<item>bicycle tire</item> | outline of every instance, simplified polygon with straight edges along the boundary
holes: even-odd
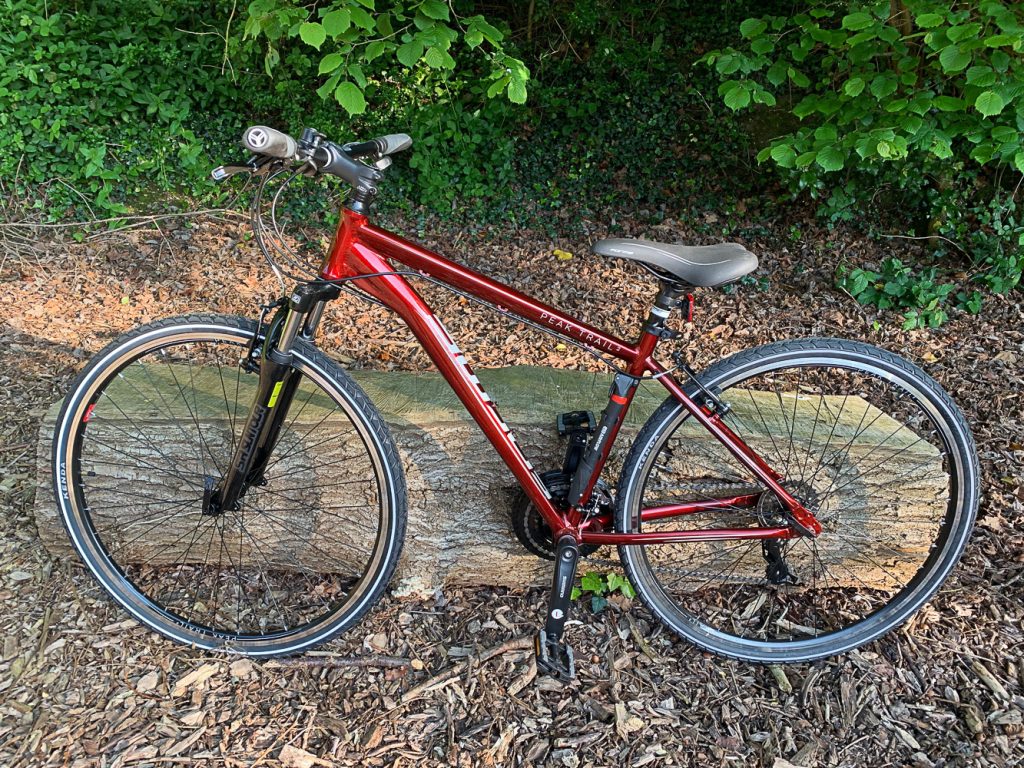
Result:
[[[357,623],[381,596],[399,561],[406,524],[405,480],[394,442],[379,412],[347,373],[309,342],[296,341],[292,365],[300,376],[299,389],[262,485],[252,487],[237,511],[204,518],[200,496],[217,478],[240,432],[258,373],[246,372],[240,363],[257,329],[256,323],[241,317],[192,315],[156,321],[127,332],[98,353],[76,379],[55,424],[53,451],[54,492],[65,528],[79,556],[103,589],[144,625],[170,639],[196,647],[252,656],[292,655],[324,642]],[[337,477],[338,467],[355,475],[334,484],[341,492],[330,491],[322,472],[329,469]],[[316,458],[331,448],[337,467]],[[191,543],[180,553],[192,524]],[[180,528],[186,533],[168,543]]]
[[[906,622],[939,588],[965,550],[976,515],[979,496],[978,460],[972,436],[961,411],[937,383],[922,370],[894,354],[856,341],[820,338],[774,343],[744,351],[717,362],[698,378],[725,402],[774,403],[773,393],[741,388],[746,383],[773,382],[782,418],[761,416],[765,429],[755,428],[757,411],[748,406],[746,416],[730,410],[722,419],[740,436],[761,434],[759,452],[785,467],[785,481],[816,502],[825,529],[817,539],[794,539],[777,556],[762,548],[760,563],[746,544],[620,546],[619,555],[627,575],[646,606],[675,634],[715,654],[761,663],[796,663],[837,655],[877,639]],[[719,491],[727,485],[721,456],[700,465],[670,444],[690,415],[672,396],[648,419],[626,457],[618,488],[617,528],[625,533],[646,529],[637,514],[661,494],[698,498],[700,484],[712,478]],[[812,428],[802,466],[796,452],[782,460],[790,401],[789,442],[799,427],[801,446],[808,430],[796,412],[826,411],[834,419],[827,439],[850,428],[860,400],[866,403],[852,438],[838,449],[821,448],[818,467],[811,464],[819,447]],[[778,526],[780,505],[773,506],[762,493],[755,509],[729,509],[707,514],[714,527],[750,527],[774,516]],[[818,370],[841,371],[857,391],[828,394]],[[928,417],[912,416],[904,424],[868,398],[883,390],[878,400],[903,414],[914,405]],[[875,457],[859,446],[858,436],[870,431],[890,435],[877,444]],[[881,509],[904,517],[906,525],[882,526],[869,515]],[[733,489],[753,484],[753,475],[736,472],[727,479]],[[841,613],[863,603],[865,614],[840,627]],[[702,445],[690,424],[682,433],[692,452]],[[860,482],[860,507],[833,498],[832,493],[852,496]],[[683,549],[681,565],[667,566],[670,554]],[[687,393],[703,403],[699,388],[691,382]],[[675,529],[691,527],[677,518],[667,522]],[[800,561],[795,570],[785,562],[791,555]],[[709,436],[711,451],[726,450]],[[716,513],[732,524],[723,526],[713,520]],[[783,393],[797,375],[794,394]],[[803,584],[798,584],[793,571],[803,570]],[[902,470],[911,452],[915,463]],[[856,524],[875,527],[857,531]],[[887,440],[897,442],[881,451]],[[831,473],[831,485],[821,490]],[[868,568],[878,581],[867,578]]]

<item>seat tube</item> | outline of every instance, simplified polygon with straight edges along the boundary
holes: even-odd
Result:
[[[678,334],[664,325],[682,292],[682,287],[663,281],[643,329],[637,348],[637,353],[625,371],[616,374],[609,390],[609,401],[602,414],[593,438],[587,448],[571,481],[568,499],[571,508],[588,502],[633,399],[648,361],[661,338],[673,338]]]

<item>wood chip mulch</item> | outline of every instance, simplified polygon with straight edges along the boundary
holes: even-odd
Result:
[[[318,651],[290,661],[249,661],[200,654],[155,637],[111,605],[74,560],[54,561],[39,544],[32,516],[38,422],[88,357],[115,335],[139,322],[194,310],[255,314],[256,302],[273,294],[274,285],[237,218],[155,220],[113,235],[92,230],[78,243],[63,229],[0,227],[0,766],[125,766],[606,766],[726,765],[801,766],[1012,766],[1024,763],[1024,374],[1024,307],[1020,293],[990,298],[977,318],[958,313],[939,331],[900,332],[898,318],[863,308],[831,287],[837,261],[864,264],[893,254],[914,258],[913,241],[873,242],[852,232],[820,230],[802,211],[797,238],[790,220],[759,230],[739,222],[716,224],[760,255],[767,286],[741,286],[732,293],[700,291],[696,321],[683,338],[697,366],[762,341],[818,334],[863,339],[915,359],[955,395],[975,431],[983,467],[984,496],[978,526],[966,556],[937,598],[900,631],[860,651],[813,665],[759,667],[705,655],[668,634],[640,607],[619,601],[597,615],[584,606],[566,632],[579,660],[579,678],[568,686],[537,676],[528,642],[541,616],[543,592],[486,589],[441,591],[428,601],[386,599],[363,625]],[[492,228],[470,236],[430,224],[420,239],[467,264],[627,337],[645,314],[653,286],[640,272],[587,254],[589,241],[604,234],[601,223],[576,222],[566,238]],[[475,366],[521,363],[593,367],[591,357],[425,287]],[[347,366],[426,368],[407,331],[386,313],[344,300],[330,315],[322,345]],[[669,221],[644,232],[624,222],[615,235],[710,243],[708,231]]]

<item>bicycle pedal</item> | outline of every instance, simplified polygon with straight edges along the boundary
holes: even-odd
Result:
[[[563,437],[575,432],[584,432],[589,435],[595,431],[596,427],[596,420],[592,411],[582,410],[559,414],[556,418],[556,425],[559,435]]]
[[[575,671],[574,656],[572,650],[567,644],[551,642],[547,639],[545,630],[540,630],[535,639],[535,649],[537,669],[541,672],[547,674],[562,682],[568,682],[575,678]]]

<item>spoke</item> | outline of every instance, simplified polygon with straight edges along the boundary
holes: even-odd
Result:
[[[219,472],[223,475],[223,472],[206,442],[203,433],[198,417],[189,404],[186,393],[181,385],[178,381],[173,365],[168,365],[167,368],[180,392],[182,401],[188,411],[192,421],[196,428],[200,443],[200,456],[204,469],[204,473],[206,470],[206,464],[204,456],[204,449],[210,456]],[[192,390],[195,398],[194,378],[193,378]],[[187,358],[190,370],[191,372],[191,359]]]
[[[808,464],[810,461],[814,438],[819,420],[822,406],[824,402],[824,394],[818,394],[818,405],[815,413],[815,417],[807,446],[805,458],[800,467],[800,482],[803,483],[808,469]]]
[[[324,576],[324,574],[304,566],[296,560],[292,560],[290,564],[295,568],[294,572],[300,574],[308,588],[305,593],[306,596],[315,597],[323,608],[330,611],[333,606],[322,597],[316,597],[316,592],[319,585],[313,583],[309,577],[311,573],[318,576]],[[259,541],[263,541],[253,535],[240,519],[239,522],[251,542],[268,566],[272,565],[271,561],[263,552],[259,545]],[[281,610],[282,618],[284,622],[284,612]]]
[[[138,361],[139,366],[150,383],[150,385],[163,404],[170,422],[176,426],[186,440],[186,444],[192,441],[191,437],[185,430],[180,421],[176,418],[163,393],[162,387],[158,387],[151,374],[148,366]],[[155,403],[147,397],[130,381],[121,374],[117,375],[124,380],[151,405],[156,407]],[[197,446],[199,461],[203,468],[204,474],[208,474],[202,452],[201,446]],[[169,363],[162,363],[167,369],[173,374],[173,366]],[[175,383],[183,396],[183,393],[175,378]]]
[[[168,469],[164,467],[160,467],[143,461],[137,457],[93,437],[92,441],[100,445],[137,462],[142,466],[160,472],[166,473],[196,487],[202,487],[201,485],[189,479],[185,476]],[[112,462],[105,462],[92,458],[88,458],[84,460],[96,463],[105,463],[110,466],[114,466],[123,467],[123,464],[115,464]]]
[[[281,623],[285,632],[290,631],[287,618],[280,606],[274,593],[274,590],[270,583],[264,570],[257,563],[256,567],[264,583],[270,600],[276,608],[281,618]],[[270,565],[269,560],[265,557],[252,536],[248,531],[244,523],[244,518],[239,515],[233,515],[238,523],[241,533],[248,537],[259,556],[263,558],[264,562]],[[241,557],[241,535],[240,537],[240,559]]]
[[[223,368],[218,358],[216,362],[218,374],[225,406],[225,415],[230,423],[230,437],[231,441],[230,448],[230,456],[234,455],[236,442],[235,431],[236,426],[234,417],[232,413],[228,398],[227,390],[223,374]],[[236,408],[237,406],[237,392],[236,394]]]
[[[117,409],[128,422],[137,428],[139,434],[135,435],[130,433],[110,420],[104,417],[92,420],[94,425],[98,422],[99,424],[108,425],[133,441],[139,442],[149,447],[161,457],[172,465],[176,463],[175,459],[168,456],[146,435],[146,430],[142,428],[130,417],[121,408],[109,395],[106,395],[106,400]]]
[[[327,562],[332,562],[336,565],[342,564],[337,558],[337,556],[327,552],[308,539],[304,539],[303,545],[314,550],[320,555],[325,558]],[[290,529],[290,525],[288,521],[278,517],[266,510],[257,508],[255,511],[265,516],[286,531]],[[343,547],[352,547],[352,542],[334,538],[323,532],[318,532],[319,537],[327,541],[339,544]]]
[[[325,421],[335,413],[341,411],[336,407],[334,411],[330,411],[323,416],[317,423],[301,436],[296,438],[296,442],[283,454],[277,457],[267,465],[266,471],[268,471],[293,453],[313,431],[320,427]],[[310,446],[307,446],[307,450],[311,450],[322,443],[316,443]],[[333,434],[331,437],[327,438],[324,442],[334,439],[338,436]]]

